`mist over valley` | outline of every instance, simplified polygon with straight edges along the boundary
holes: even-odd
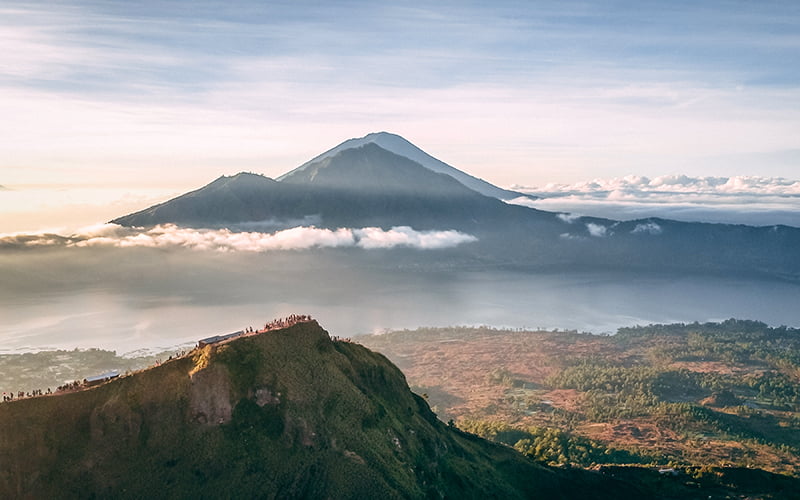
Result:
[[[394,134],[376,133],[346,141],[275,180],[251,172],[221,177],[199,189],[106,223],[66,232],[22,232],[0,235],[4,351],[101,346],[121,352],[166,348],[194,341],[199,337],[256,324],[264,317],[311,311],[335,334],[351,336],[390,329],[453,324],[557,328],[604,333],[635,324],[720,320],[735,317],[760,320],[774,326],[800,324],[794,304],[800,296],[800,259],[794,249],[800,240],[799,228],[781,225],[757,226],[680,222],[654,217],[620,220],[538,210],[523,205],[546,204],[548,198],[504,190],[455,169]],[[675,193],[696,186],[709,193],[770,184],[764,180],[747,183],[713,180],[632,178],[614,183],[583,186],[590,195],[610,186],[646,193],[670,184]],[[769,192],[791,196],[797,186],[789,182],[775,182]]]

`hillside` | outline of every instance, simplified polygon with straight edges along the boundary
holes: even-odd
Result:
[[[313,320],[270,332],[206,346],[152,368],[92,388],[0,404],[0,497],[7,498],[408,498],[494,497],[508,498],[635,498],[642,493],[631,485],[594,472],[554,469],[539,465],[508,449],[451,428],[439,421],[422,398],[411,393],[401,372],[382,356],[353,343],[333,339]]]

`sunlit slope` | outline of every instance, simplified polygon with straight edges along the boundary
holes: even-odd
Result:
[[[549,469],[532,462],[509,449],[460,433],[437,420],[424,401],[410,392],[402,374],[387,359],[356,344],[334,341],[314,322],[195,350],[191,355],[83,392],[28,399],[0,406],[0,497],[63,498],[227,498],[420,498],[425,497],[580,498],[590,493],[607,498],[635,497],[635,491],[597,473]]]

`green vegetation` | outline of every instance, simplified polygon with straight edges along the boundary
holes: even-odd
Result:
[[[423,329],[362,338],[401,364],[409,380],[426,398],[410,393],[404,375],[387,358],[355,343],[331,340],[317,324],[307,324],[211,346],[87,390],[0,404],[0,490],[2,498],[33,497],[86,498],[242,497],[421,498],[427,497],[698,498],[795,498],[800,488],[800,439],[798,331],[733,320],[719,324],[661,325],[624,329],[616,336],[596,336],[570,331],[535,332],[470,328]],[[112,353],[95,350],[39,354],[96,361],[92,373],[119,359]],[[441,422],[427,405],[434,403],[448,424]],[[23,354],[6,358],[17,363]]]
[[[731,319],[720,323],[656,325],[620,329],[614,340],[622,346],[632,346],[658,339],[661,344],[648,350],[652,360],[659,363],[666,363],[678,361],[713,361],[731,364],[762,365],[779,370],[800,370],[800,330],[784,327],[772,328],[761,322]]]
[[[432,395],[429,402],[463,429],[515,448],[541,462],[581,466],[648,463],[654,466],[707,467],[730,466],[751,467],[800,476],[800,330],[784,327],[772,328],[760,322],[731,319],[720,323],[656,325],[620,329],[617,335],[598,336],[570,331],[523,331],[465,327],[431,328],[393,332],[363,339],[369,345],[401,363],[411,383]]]
[[[0,498],[399,498],[488,497],[500,498],[565,497],[581,498],[600,490],[605,498],[637,498],[637,490],[612,478],[583,471],[560,471],[538,464],[510,449],[461,432],[439,421],[423,399],[411,393],[401,372],[384,357],[354,343],[333,341],[316,323],[302,323],[292,327],[195,350],[191,354],[86,390],[0,404]]]
[[[653,462],[651,458],[635,454],[628,451],[609,448],[600,443],[553,428],[512,426],[503,422],[464,420],[458,422],[458,427],[462,430],[512,447],[521,453],[537,461],[553,465],[574,465],[586,467],[601,464],[641,464]]]

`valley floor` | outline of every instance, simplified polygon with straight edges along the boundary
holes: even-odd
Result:
[[[554,464],[571,464],[587,467],[602,464],[647,464],[660,467],[748,467],[797,476],[800,468],[800,331],[784,328],[775,329],[756,322],[730,320],[723,323],[654,326],[623,329],[615,336],[599,336],[568,331],[517,331],[482,328],[443,328],[400,331],[358,338],[360,342],[386,355],[404,371],[412,388],[424,395],[442,420],[451,421],[460,428],[509,445],[538,460]]]

